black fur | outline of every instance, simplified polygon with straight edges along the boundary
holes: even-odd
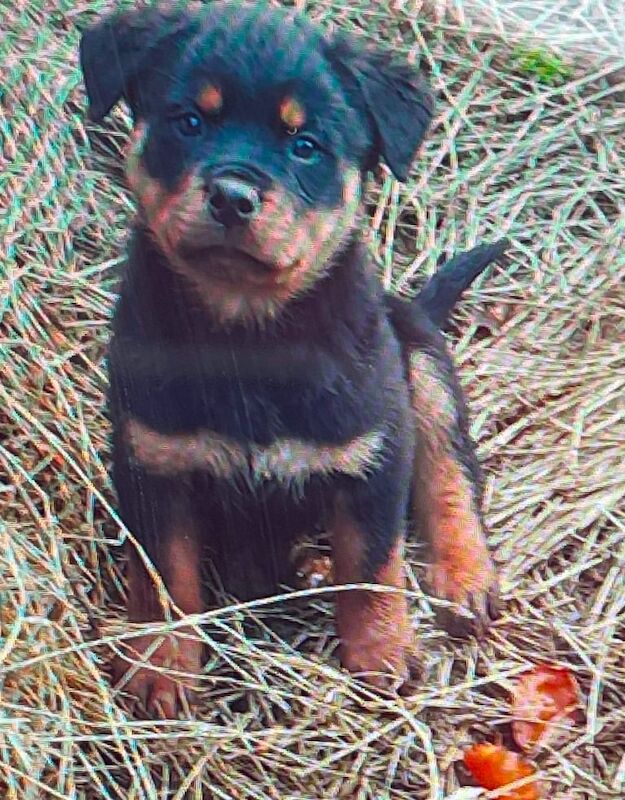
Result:
[[[205,328],[203,309],[197,308],[143,233],[137,232],[113,327],[113,338],[109,358],[111,416],[117,427],[127,412],[161,433],[184,433],[204,427],[244,443],[269,444],[279,438],[292,437],[325,444],[339,444],[376,428],[387,430],[389,469],[380,471],[376,493],[395,499],[393,504],[405,510],[410,476],[411,424],[398,344],[385,313],[380,285],[365,272],[366,256],[361,244],[353,244],[342,258],[341,266],[307,295],[293,304],[287,319],[260,334],[246,329],[224,332]],[[301,530],[300,519],[310,519],[300,499],[268,484],[251,496],[239,486],[208,486],[214,482],[204,476],[202,494],[212,493],[225,501],[201,516],[211,520],[209,539],[233,538],[244,551],[259,537],[266,552],[265,519],[251,511],[267,505],[269,495],[275,497],[272,506],[293,520],[291,529],[278,528],[288,536]],[[199,370],[181,371],[168,361],[152,372],[137,370],[128,349],[117,344],[126,340],[158,353],[173,342],[193,353],[199,365],[230,348],[236,354],[264,351],[275,361],[275,373],[249,377],[239,373],[235,357],[230,368],[214,373]],[[128,455],[120,439],[115,450],[115,481],[124,518],[139,524],[136,502],[145,502],[155,478],[127,465]],[[284,379],[278,355],[292,347],[313,352],[322,364],[313,381],[295,383]],[[322,488],[313,481],[311,506],[328,508],[339,485],[356,482],[339,479]],[[387,542],[380,532],[371,539],[370,565],[372,572],[385,559]],[[389,454],[400,446],[404,468],[398,477]],[[264,579],[259,586],[244,593],[259,594],[267,590],[271,581]],[[163,498],[168,481],[158,479],[155,494]],[[269,563],[266,567],[273,576],[277,565]],[[135,485],[132,491],[121,485],[129,481]],[[221,573],[228,572],[228,564],[222,563]],[[225,543],[213,543],[218,552]],[[241,593],[245,587],[229,585]],[[145,531],[144,523],[132,530]],[[255,557],[255,573],[261,570]],[[401,430],[401,447],[396,440]]]
[[[460,296],[487,266],[500,258],[508,248],[510,244],[509,240],[504,238],[494,243],[478,246],[467,252],[459,254],[440,267],[424,286],[417,297],[417,303],[436,327],[444,329],[449,319],[450,313]]]
[[[127,377],[124,382],[133,384],[133,391],[149,396],[161,386],[165,375],[167,385],[177,384],[179,396],[200,397],[203,384],[217,379],[262,380],[273,386],[282,386],[292,391],[299,391],[302,386],[333,385],[339,376],[340,366],[330,352],[311,339],[274,345],[271,349],[245,340],[239,347],[230,339],[220,346],[215,343],[201,350],[187,344],[162,344],[157,348],[121,333],[112,340],[109,350],[109,360],[120,365]],[[405,351],[421,346],[424,336],[429,336],[432,327],[426,323],[425,317],[436,327],[445,328],[452,310],[462,294],[479,274],[502,255],[508,245],[508,240],[503,239],[491,245],[482,245],[459,255],[442,265],[436,273],[428,279],[415,298],[409,300],[385,292],[384,301],[391,324]],[[167,281],[167,273],[161,277]]]
[[[192,293],[178,280],[143,232],[136,232],[127,273],[113,325],[113,344],[109,363],[113,394],[147,424],[164,433],[179,433],[201,427],[244,441],[266,444],[287,435],[335,445],[367,432],[382,418],[385,401],[380,390],[386,381],[394,383],[399,348],[383,308],[381,285],[364,270],[365,256],[363,246],[356,242],[345,252],[339,267],[304,297],[291,303],[288,316],[261,332],[243,327],[223,331],[206,326],[206,310],[194,303]],[[263,368],[259,377],[241,374],[234,359],[230,369],[218,372],[170,370],[171,362],[162,363],[160,372],[136,374],[133,361],[126,367],[126,346],[115,345],[118,340],[136,342],[158,353],[172,344],[185,349],[199,365],[230,348],[233,354],[244,354],[250,346],[255,356],[267,353],[277,369],[269,376]],[[289,347],[312,351],[321,362],[325,355],[332,366],[319,372],[317,381],[298,384],[296,393],[284,379],[278,358]]]
[[[325,143],[324,155],[316,169],[315,185],[306,188],[309,193],[322,193],[335,184],[332,171],[336,169],[336,153],[368,170],[383,156],[397,177],[403,179],[430,122],[434,101],[416,70],[385,52],[361,48],[343,36],[327,41],[316,27],[297,15],[285,25],[285,14],[260,4],[248,5],[213,3],[199,19],[185,13],[164,13],[155,8],[136,14],[121,14],[84,33],[80,47],[80,58],[90,104],[89,117],[99,122],[122,97],[128,102],[135,118],[163,118],[165,110],[163,86],[173,73],[168,104],[186,108],[205,77],[218,75],[227,84],[236,79],[236,102],[230,110],[232,118],[242,122],[248,114],[261,121],[267,115],[268,95],[258,91],[259,84],[267,87],[275,75],[275,86],[306,85],[306,100],[313,110],[312,129]],[[162,158],[162,139],[155,135],[146,156],[155,176],[167,184],[174,180],[190,156],[170,138],[167,144],[168,158]],[[242,129],[238,130],[238,142],[215,131],[215,142],[223,159],[240,158]],[[256,128],[253,142],[242,145],[264,153],[264,169],[270,170],[271,131]],[[311,177],[312,171],[299,173]]]

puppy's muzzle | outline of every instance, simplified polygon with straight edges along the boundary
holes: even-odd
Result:
[[[235,176],[222,175],[206,182],[206,192],[208,209],[213,219],[220,224],[229,229],[234,227],[247,225],[258,216],[261,210],[262,202],[260,192],[256,187],[239,177]]]

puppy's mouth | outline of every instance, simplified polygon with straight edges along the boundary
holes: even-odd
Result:
[[[179,249],[179,256],[186,262],[194,265],[198,269],[210,271],[211,278],[228,281],[250,278],[254,282],[272,283],[278,282],[281,271],[276,264],[258,259],[242,249],[230,246],[218,245],[188,245]]]

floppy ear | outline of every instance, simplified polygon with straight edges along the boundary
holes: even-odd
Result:
[[[331,43],[330,57],[346,77],[351,90],[358,93],[372,123],[376,139],[376,159],[382,156],[394,175],[403,181],[407,179],[411,164],[431,122],[434,108],[434,99],[419,71],[405,60],[395,58],[392,53],[379,49],[360,48],[346,37],[340,36]]]
[[[180,44],[183,29],[189,25],[189,18],[183,13],[164,13],[153,7],[110,16],[84,32],[80,42],[80,61],[89,103],[88,117],[97,122],[103,119],[122,97],[130,104],[134,115],[141,108],[141,93],[138,79],[147,67],[151,57],[158,51],[159,58]]]

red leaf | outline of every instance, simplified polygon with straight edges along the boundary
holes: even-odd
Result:
[[[489,790],[498,789],[535,774],[535,768],[521,756],[498,745],[485,743],[473,745],[464,755],[464,764],[481,786]],[[539,784],[534,781],[501,795],[497,800],[541,800],[539,789]]]
[[[530,750],[539,743],[543,745],[560,732],[562,724],[572,724],[572,716],[580,701],[580,694],[577,681],[568,669],[548,665],[539,665],[519,677],[512,694],[512,734],[517,745],[524,750]]]

